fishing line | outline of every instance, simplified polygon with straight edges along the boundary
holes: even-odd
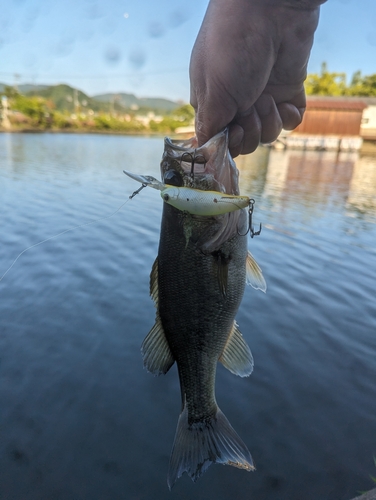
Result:
[[[140,188],[131,195],[129,197],[119,208],[109,215],[97,219],[93,221],[89,221],[89,222],[77,225],[71,228],[65,230],[30,246],[25,249],[16,257],[12,263],[0,278],[0,283],[3,279],[12,268],[18,260],[25,252],[46,242],[56,238],[66,233],[82,227],[83,227],[102,221],[108,219],[113,216],[121,210],[126,203],[127,203],[145,187],[146,187],[146,184],[142,184]]]

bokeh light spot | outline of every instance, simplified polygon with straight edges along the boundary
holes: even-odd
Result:
[[[144,50],[140,48],[135,48],[130,52],[129,57],[129,61],[134,68],[136,69],[140,69],[145,63],[146,59],[146,55]]]
[[[148,29],[148,33],[151,37],[156,38],[162,37],[163,36],[165,32],[165,28],[162,23],[158,22],[152,22],[151,24],[150,22]]]
[[[105,52],[104,56],[107,63],[113,65],[118,64],[121,58],[121,54],[119,49],[116,47],[108,47]]]

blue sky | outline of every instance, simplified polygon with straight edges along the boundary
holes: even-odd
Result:
[[[189,88],[188,69],[190,53],[207,6],[207,0],[2,0],[0,12],[0,82],[11,83],[67,83],[78,88],[91,95],[107,92],[124,92],[133,93],[140,97],[163,97],[175,100],[189,101]],[[309,72],[318,72],[323,61],[327,62],[330,71],[346,72],[349,78],[358,69],[364,74],[376,74],[376,0],[329,0],[322,6],[320,23],[316,35],[309,66]]]

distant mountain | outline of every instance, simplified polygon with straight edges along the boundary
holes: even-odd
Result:
[[[18,85],[18,91],[22,94],[29,96],[39,96],[53,102],[55,107],[59,111],[66,111],[72,113],[79,110],[82,111],[86,109],[101,112],[111,112],[126,113],[131,111],[141,114],[145,114],[151,111],[157,114],[164,114],[169,113],[180,107],[182,103],[172,101],[157,97],[137,97],[133,94],[127,94],[123,92],[103,94],[96,95],[91,97],[79,90],[65,84],[53,85],[36,85],[29,83]],[[4,91],[5,83],[0,83],[0,93]]]
[[[39,96],[44,98],[53,102],[57,110],[64,111],[73,112],[77,110],[87,109],[91,109],[94,111],[108,111],[108,104],[100,103],[91,98],[83,92],[73,88],[65,84],[57,84],[59,85],[50,86],[40,90],[31,90],[25,94],[29,96]]]
[[[25,84],[19,84],[18,87],[19,92],[23,94],[35,90],[33,91],[43,90],[49,87],[47,86],[49,85],[45,85]],[[5,86],[13,86],[4,83],[0,83],[0,93],[4,91]]]
[[[132,94],[124,93],[109,93],[97,95],[91,97],[79,90],[65,84],[54,85],[50,86],[46,85],[21,84],[17,86],[20,93],[30,96],[39,96],[44,98],[53,102],[57,110],[64,111],[73,112],[78,109],[80,110],[89,109],[99,112],[116,112],[125,113],[131,111],[143,114],[152,111],[157,114],[165,114],[173,111],[183,104],[162,98],[139,98]],[[8,84],[0,83],[0,93],[4,91],[4,87]]]
[[[46,85],[42,85],[28,84],[22,84],[18,86],[18,88],[20,93],[25,94],[32,91],[38,91],[47,89],[50,86]]]
[[[161,113],[171,112],[181,106],[181,103],[162,98],[139,98],[132,94],[122,93],[108,93],[106,94],[94,95],[93,99],[100,102],[110,102],[118,104],[123,107],[129,109],[139,110],[141,111],[146,109]]]

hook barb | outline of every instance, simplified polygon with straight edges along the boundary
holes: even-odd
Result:
[[[199,163],[204,165],[205,166],[207,162],[206,158],[201,154],[196,155],[196,150],[195,148],[193,154],[189,152],[187,152],[183,153],[180,159],[180,164],[184,161],[190,163],[191,167],[190,175],[192,180],[194,179],[194,169],[195,163]]]
[[[245,234],[237,233],[241,236],[246,236],[249,232],[251,239],[252,237],[260,235],[262,228],[262,224],[260,223],[258,231],[255,231],[253,226],[252,219],[255,201],[255,200],[251,198],[249,202],[248,217],[248,228]]]

